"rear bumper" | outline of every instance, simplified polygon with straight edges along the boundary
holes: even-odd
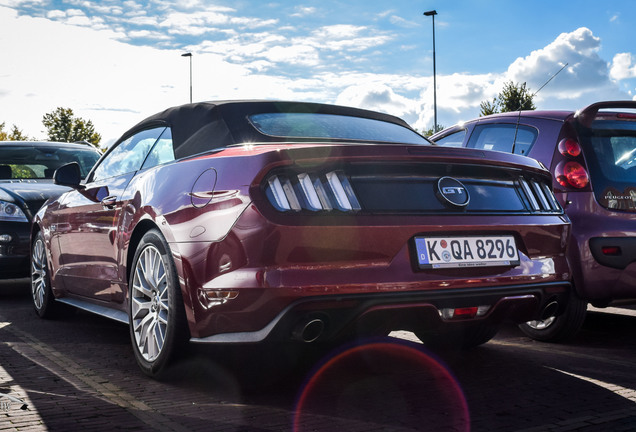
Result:
[[[582,281],[577,287],[577,291],[581,297],[595,304],[602,305],[615,300],[636,299],[636,286],[634,282],[636,278],[636,236],[631,237],[595,237],[589,239],[588,248],[580,251],[582,264],[575,276],[575,282]],[[577,280],[577,276],[582,278]]]
[[[597,262],[602,265],[613,268],[623,270],[630,264],[636,261],[636,237],[597,237],[589,239],[589,245],[592,255]]]
[[[635,214],[604,209],[596,201],[592,192],[569,193],[569,205],[565,208],[572,222],[572,233],[568,250],[568,256],[571,267],[576,293],[584,300],[598,304],[604,304],[612,300],[636,298],[636,243]],[[618,248],[613,253],[611,249],[603,251],[603,247]]]
[[[392,330],[406,330],[426,328],[434,331],[438,328],[468,321],[478,321],[496,325],[506,321],[520,323],[541,317],[541,313],[550,305],[550,310],[560,314],[567,301],[570,290],[570,283],[546,283],[542,284],[519,285],[475,290],[456,289],[420,292],[380,293],[318,296],[302,298],[289,305],[264,327],[255,331],[220,333],[208,337],[192,338],[193,343],[253,343],[265,341],[277,341],[296,340],[304,342],[337,340],[344,337],[384,334]],[[440,312],[444,308],[464,308],[488,306],[487,312],[481,317],[456,320],[443,319]]]
[[[495,223],[490,215],[467,216],[459,215],[441,218],[406,216],[367,216],[335,221],[320,218],[320,226],[304,220],[294,225],[275,224],[264,217],[253,207],[248,207],[225,237],[217,241],[186,241],[171,244],[182,289],[192,340],[198,342],[255,342],[267,339],[289,339],[297,326],[318,319],[324,328],[321,338],[333,339],[348,333],[361,333],[361,328],[388,327],[392,330],[405,329],[423,320],[432,326],[440,324],[439,309],[489,305],[489,314],[478,319],[501,321],[510,317],[519,323],[533,319],[553,292],[559,297],[567,295],[571,275],[565,252],[570,225],[567,220],[559,216],[498,216]],[[413,240],[415,236],[466,235],[470,233],[514,235],[519,251],[520,264],[483,267],[418,269]],[[506,297],[516,298],[499,304]]]

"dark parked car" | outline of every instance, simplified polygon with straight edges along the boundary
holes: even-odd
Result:
[[[50,142],[34,142],[8,141],[0,143],[0,279],[23,278],[30,276],[30,231],[32,218],[47,199],[59,196],[70,188],[54,184],[52,179],[55,169],[70,162],[78,162],[81,175],[86,175],[101,155],[93,145]]]
[[[456,146],[527,155],[538,160],[552,171],[555,194],[572,222],[572,234],[568,254],[571,264],[576,295],[572,297],[566,312],[562,316],[528,322],[520,327],[529,335],[537,339],[558,341],[569,337],[576,333],[583,322],[588,301],[598,307],[605,307],[613,300],[636,299],[636,101],[616,101],[595,103],[579,111],[526,111],[491,115],[451,127],[434,135],[431,139],[443,146]],[[543,207],[545,203],[537,201],[536,206]]]
[[[32,233],[32,292],[36,312],[43,317],[58,314],[62,302],[127,323],[138,365],[149,375],[159,374],[182,343],[259,343],[272,341],[298,343],[331,343],[364,335],[383,335],[394,329],[410,329],[426,342],[473,346],[490,340],[503,320],[522,322],[559,312],[569,293],[569,271],[564,249],[571,225],[550,189],[550,173],[533,160],[519,155],[434,147],[399,118],[366,110],[310,103],[256,101],[195,103],[169,109],[137,124],[112,146],[82,183],[75,164],[57,170],[55,182],[75,188],[40,209]],[[549,205],[535,209],[537,200]]]

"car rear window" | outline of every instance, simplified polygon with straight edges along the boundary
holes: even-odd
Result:
[[[593,171],[599,171],[591,174],[601,175],[609,181],[620,182],[633,182],[636,178],[636,122],[604,121],[595,121],[589,133],[582,136],[587,136],[587,150],[593,152],[593,157],[587,159]]]
[[[467,130],[463,129],[435,140],[435,143],[441,146],[450,147],[463,147],[464,140]]]
[[[591,129],[587,129],[580,133],[582,145],[584,149],[587,163],[589,167],[591,180],[595,195],[600,202],[612,208],[635,211],[634,205],[636,201],[631,191],[636,180],[636,122],[626,121],[609,121],[604,120],[593,122]]]
[[[405,127],[396,124],[374,119],[330,114],[312,113],[262,113],[249,116],[250,121],[260,133],[271,136],[289,138],[310,138],[322,140],[349,140],[371,142],[383,142],[430,145],[424,137]]]
[[[467,147],[479,149],[499,151],[503,152],[527,155],[531,147],[534,143],[538,135],[538,131],[534,128],[528,126],[512,124],[484,124],[475,126],[474,130],[470,137]]]

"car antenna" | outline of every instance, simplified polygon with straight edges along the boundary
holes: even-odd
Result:
[[[515,154],[514,153],[520,120],[522,108],[522,103],[521,101],[518,111],[518,115],[513,142],[512,149],[511,153]],[[564,68],[568,66],[568,61],[562,67],[543,84],[537,91],[532,94],[532,99],[540,91],[560,73]],[[526,83],[524,81],[523,87],[525,91]]]

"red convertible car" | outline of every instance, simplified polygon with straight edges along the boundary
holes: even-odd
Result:
[[[551,175],[537,162],[524,156],[479,150],[436,148],[399,118],[365,110],[320,104],[264,101],[229,101],[191,104],[168,109],[139,123],[114,144],[82,182],[76,163],[57,169],[54,181],[74,189],[46,204],[37,214],[32,233],[32,293],[36,311],[42,318],[61,314],[70,305],[128,323],[135,356],[142,371],[153,376],[162,372],[182,343],[334,342],[401,329],[411,330],[426,343],[443,343],[466,347],[488,342],[504,319],[519,323],[560,313],[570,291],[570,272],[564,253],[571,225],[550,189]]]

